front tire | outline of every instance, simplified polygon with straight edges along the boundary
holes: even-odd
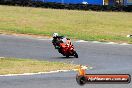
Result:
[[[73,57],[78,58],[78,55],[75,50],[74,55],[75,56]]]
[[[69,58],[69,55],[66,55],[66,58]]]

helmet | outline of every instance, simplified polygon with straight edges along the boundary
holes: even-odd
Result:
[[[57,37],[58,35],[58,33],[53,33],[53,37]]]

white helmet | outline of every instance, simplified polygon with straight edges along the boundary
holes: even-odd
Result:
[[[57,37],[58,35],[58,33],[53,33],[53,37]]]

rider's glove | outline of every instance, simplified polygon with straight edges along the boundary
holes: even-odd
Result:
[[[55,49],[59,49],[60,47],[59,46],[55,46]]]

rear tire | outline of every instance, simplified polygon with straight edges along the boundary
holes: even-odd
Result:
[[[73,57],[78,58],[78,55],[75,50],[74,55],[75,56]]]

